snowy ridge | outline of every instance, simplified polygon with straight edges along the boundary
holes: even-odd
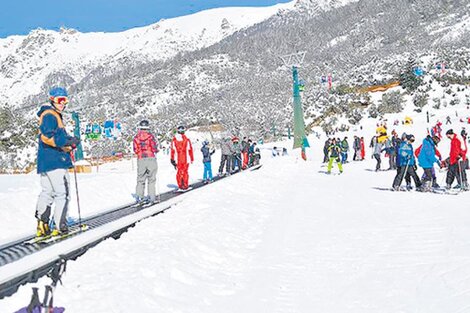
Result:
[[[112,66],[113,60],[129,57],[135,62],[144,63],[153,60],[162,60],[170,58],[180,52],[197,50],[211,45],[241,29],[251,26],[264,20],[280,11],[292,8],[292,2],[263,8],[249,7],[211,9],[186,16],[164,20],[148,26],[117,33],[81,33],[72,29],[62,29],[58,32],[49,30],[34,29],[28,36],[12,36],[0,40],[0,95],[0,103],[20,103],[27,89],[29,94],[39,93],[47,75],[54,72],[61,71],[75,81],[79,81],[91,70],[101,64]]]

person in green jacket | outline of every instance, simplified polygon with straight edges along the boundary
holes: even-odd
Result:
[[[327,169],[327,173],[331,175],[331,171],[333,163],[334,162],[336,162],[338,166],[341,175],[342,171],[343,173],[342,163],[340,162],[341,148],[340,144],[339,144],[335,138],[333,138],[330,145],[328,149],[329,157],[329,161]]]

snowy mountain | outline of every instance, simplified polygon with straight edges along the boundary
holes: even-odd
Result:
[[[470,54],[469,7],[468,1],[383,0],[336,1],[301,0],[270,8],[250,9],[264,12],[262,18],[255,14],[236,25],[237,18],[222,18],[219,13],[227,10],[237,15],[240,9],[219,9],[197,14],[214,14],[213,28],[199,27],[180,44],[179,37],[168,35],[168,47],[184,47],[167,57],[152,55],[152,40],[145,46],[146,33],[163,32],[164,26],[155,29],[148,27],[117,34],[80,34],[80,38],[88,36],[116,37],[125,38],[122,45],[111,39],[107,55],[61,69],[39,71],[32,88],[13,103],[32,109],[24,111],[24,118],[8,112],[0,112],[0,140],[12,142],[8,164],[18,162],[17,155],[24,155],[24,147],[33,145],[33,137],[24,135],[24,125],[34,125],[33,115],[38,103],[43,102],[49,85],[65,84],[72,94],[71,108],[79,108],[83,121],[99,123],[107,119],[120,119],[124,126],[124,138],[128,139],[140,118],[150,118],[155,130],[164,139],[178,123],[183,123],[191,127],[215,123],[223,125],[227,132],[267,138],[283,133],[292,122],[291,95],[291,72],[283,66],[279,56],[298,51],[308,51],[299,75],[306,83],[303,104],[309,126],[322,125],[329,130],[353,125],[363,118],[376,115],[374,109],[385,106],[381,96],[360,92],[366,87],[396,82],[404,72],[410,72],[409,61],[426,69],[422,85],[416,90],[399,89],[405,102],[422,104],[427,99],[434,99],[438,93],[450,103],[454,98],[460,103],[466,103],[466,94],[458,91],[468,88],[470,66],[467,60]],[[191,21],[196,15],[174,19],[173,34],[184,25],[183,20]],[[329,91],[320,81],[320,76],[329,74],[333,77],[333,88]],[[447,74],[441,78],[434,68],[437,63],[445,63],[448,69]],[[213,34],[201,46],[196,44],[201,33]],[[30,75],[20,62],[15,72],[17,76]],[[14,88],[28,84],[18,78],[9,80]],[[73,37],[77,35],[50,32],[55,36]],[[22,164],[33,161],[31,152],[29,157],[22,157]],[[139,34],[138,41],[130,34]],[[8,92],[13,98],[19,93]],[[136,45],[129,44],[134,38]]]
[[[42,92],[46,76],[59,71],[70,78],[62,83],[70,84],[81,81],[91,70],[101,65],[112,67],[114,63],[124,59],[128,62],[144,64],[151,61],[168,59],[181,52],[197,50],[211,45],[241,29],[248,27],[260,22],[281,11],[291,9],[293,4],[281,4],[275,6],[263,8],[221,8],[204,11],[190,15],[166,20],[162,20],[155,24],[118,33],[81,33],[75,30],[62,28],[59,32],[39,29],[31,31],[28,36],[13,36],[0,40],[0,103],[21,104],[25,96]]]

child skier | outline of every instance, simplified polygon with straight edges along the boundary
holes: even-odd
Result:
[[[148,199],[151,202],[155,202],[156,198],[156,177],[158,169],[156,154],[158,152],[157,143],[154,136],[150,132],[150,125],[148,120],[142,120],[139,124],[137,135],[133,138],[133,149],[138,158],[137,163],[137,180],[135,197],[138,202],[144,200],[144,190],[147,181]]]
[[[212,182],[213,176],[212,174],[211,157],[215,152],[215,149],[211,150],[209,146],[209,142],[206,140],[201,144],[203,144],[201,150],[203,157],[204,170],[203,175],[203,183],[207,184],[208,183]]]
[[[440,165],[439,159],[436,157],[437,153],[436,147],[440,140],[437,136],[432,137],[428,135],[423,141],[422,145],[419,149],[418,159],[419,165],[424,169],[424,174],[422,183],[423,185],[424,191],[430,191],[432,187],[433,177],[435,177],[434,168],[433,166],[435,162]]]
[[[399,190],[401,183],[405,175],[409,174],[414,181],[417,189],[421,189],[421,182],[418,176],[417,176],[415,167],[416,163],[413,151],[412,143],[414,142],[415,138],[413,135],[406,135],[406,140],[400,143],[400,147],[398,153],[399,156],[398,161],[399,170],[396,175],[393,182],[392,188],[397,191]]]
[[[327,169],[327,173],[331,175],[331,171],[333,163],[334,162],[336,162],[338,166],[340,173],[340,175],[343,171],[342,164],[340,158],[341,148],[336,139],[334,138],[333,138],[330,145],[328,149],[329,156],[329,160]]]
[[[190,140],[186,137],[185,132],[185,127],[180,125],[177,129],[177,133],[172,140],[171,145],[171,163],[177,170],[176,178],[178,186],[180,190],[187,190],[189,186],[188,181],[189,181],[188,168],[189,170],[188,154],[192,165],[194,159],[192,145]]]

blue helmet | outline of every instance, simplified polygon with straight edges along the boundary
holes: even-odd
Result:
[[[68,97],[68,94],[65,88],[61,87],[54,87],[49,91],[49,95],[51,98],[60,97]]]

